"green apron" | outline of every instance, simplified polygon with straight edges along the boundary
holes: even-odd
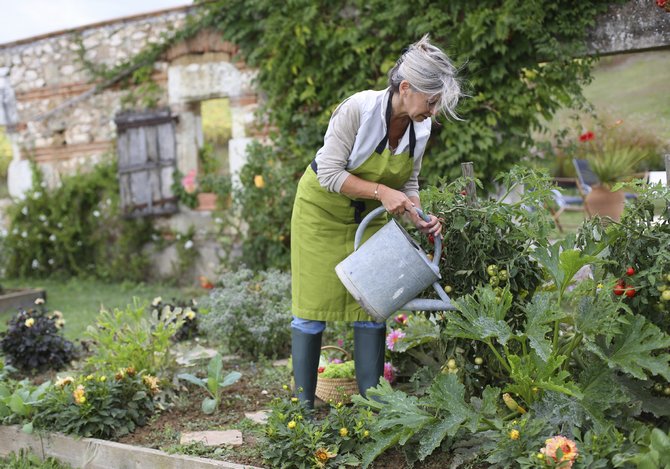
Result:
[[[318,181],[316,173],[318,169],[314,161],[307,168],[299,183],[293,209],[291,225],[292,307],[292,315],[303,319],[327,321],[367,321],[372,319],[349,294],[335,273],[335,266],[354,250],[354,237],[360,221],[372,210],[381,205],[380,201],[365,199],[353,199],[341,194],[327,191]],[[390,105],[387,111],[387,134],[379,144],[375,152],[359,167],[349,172],[367,181],[379,183],[398,190],[406,183],[412,173],[415,139],[413,124],[410,123],[410,151],[393,156],[386,146],[390,116]],[[386,223],[386,217],[378,217],[369,224],[364,234],[364,242]]]

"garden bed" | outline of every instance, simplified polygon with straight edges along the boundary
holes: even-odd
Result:
[[[20,308],[29,308],[33,306],[36,299],[41,298],[46,300],[46,291],[42,289],[33,289],[27,288],[25,289],[5,289],[3,294],[0,294],[0,313],[19,309]]]

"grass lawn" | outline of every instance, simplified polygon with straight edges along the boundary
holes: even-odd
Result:
[[[71,279],[66,281],[38,279],[32,280],[7,280],[1,282],[4,288],[19,288],[28,287],[45,289],[47,293],[47,301],[46,305],[49,311],[57,310],[62,312],[66,321],[64,332],[66,337],[71,340],[83,338],[87,326],[94,323],[99,311],[103,307],[109,310],[117,308],[124,308],[136,299],[141,303],[150,303],[155,297],[160,296],[165,300],[197,298],[206,294],[205,290],[192,287],[182,288],[157,284],[131,283],[114,284],[95,280],[83,279]],[[0,312],[0,331],[6,330],[8,320],[16,311]]]

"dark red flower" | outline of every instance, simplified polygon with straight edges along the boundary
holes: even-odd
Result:
[[[656,0],[657,7],[658,6],[662,8],[666,6],[666,0]]]
[[[582,142],[593,140],[595,136],[593,132],[589,131],[585,133],[581,135],[580,134],[579,140]]]

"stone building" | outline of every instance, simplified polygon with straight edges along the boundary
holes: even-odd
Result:
[[[5,126],[13,148],[13,158],[9,166],[8,186],[11,197],[19,197],[31,184],[30,158],[37,163],[49,185],[57,185],[61,176],[95,164],[105,157],[116,157],[117,139],[122,128],[114,121],[124,110],[141,108],[141,103],[127,103],[128,91],[116,85],[99,88],[103,81],[95,78],[83,62],[111,68],[129,59],[150,44],[184,25],[186,17],[194,12],[193,6],[165,10],[107,21],[0,45],[0,126]],[[228,171],[234,175],[245,162],[245,149],[251,138],[253,115],[257,105],[257,96],[251,84],[254,74],[242,61],[234,61],[235,46],[221,40],[220,35],[210,31],[201,31],[196,37],[176,44],[154,65],[152,79],[158,85],[157,108],[167,113],[173,139],[169,139],[173,157],[166,163],[168,180],[174,168],[185,174],[198,168],[198,153],[203,144],[201,102],[217,98],[228,98],[232,133],[228,143]],[[211,273],[215,267],[217,246],[205,235],[212,221],[208,213],[189,211],[182,208],[179,214],[155,219],[157,224],[168,225],[176,231],[184,231],[192,225],[198,228],[202,262],[198,271]],[[175,254],[169,252],[157,260],[159,272],[168,273]],[[162,196],[169,199],[172,194],[167,180],[163,182]],[[149,110],[148,125],[152,125]]]

